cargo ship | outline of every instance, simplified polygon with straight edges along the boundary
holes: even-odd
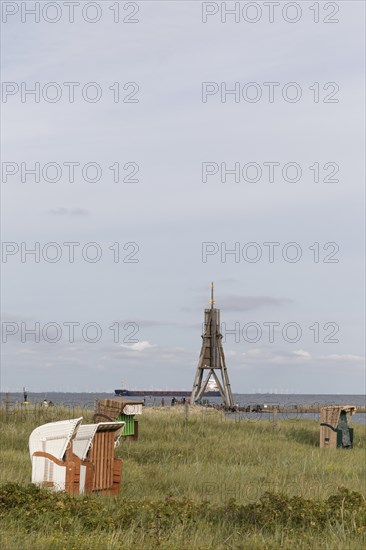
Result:
[[[191,391],[163,390],[138,390],[118,389],[114,389],[116,396],[133,396],[148,397],[152,396],[159,397],[163,397],[167,396],[172,397],[191,397]],[[203,397],[220,397],[220,392],[217,390],[209,390],[203,394]]]

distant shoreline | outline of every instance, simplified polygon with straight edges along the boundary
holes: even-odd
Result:
[[[339,396],[340,397],[350,396],[359,397],[365,397],[366,399],[366,394],[338,393],[324,393],[320,394],[310,393],[271,393],[267,392],[261,393],[235,393],[234,391],[233,396],[272,396],[270,397],[278,396],[284,397],[301,396],[311,396],[316,397],[318,396],[323,397],[328,396],[335,397]],[[109,391],[97,391],[93,392],[87,391],[79,391],[75,392],[67,391],[41,390],[36,392],[27,390],[28,395],[52,394],[83,395],[115,395],[113,390]],[[1,391],[0,396],[4,396],[8,393],[10,394],[21,395],[24,393],[20,390],[9,390],[7,391]],[[131,391],[144,391],[136,389]],[[167,391],[166,389],[161,391]]]

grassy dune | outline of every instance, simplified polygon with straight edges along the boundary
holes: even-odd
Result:
[[[188,547],[200,549],[300,549],[359,550],[365,546],[366,526],[365,479],[366,438],[364,426],[355,425],[355,446],[353,450],[319,450],[319,426],[317,422],[300,420],[279,421],[276,428],[268,421],[235,421],[214,410],[191,407],[187,423],[182,407],[160,409],[146,408],[140,420],[140,440],[136,442],[121,442],[116,455],[123,458],[123,480],[120,497],[116,498],[95,496],[73,498],[63,494],[40,491],[29,485],[31,466],[27,445],[29,435],[34,427],[48,421],[81,416],[91,421],[92,411],[53,409],[15,414],[7,418],[0,415],[1,429],[0,511],[2,516],[0,536],[3,548],[58,549],[184,549]]]

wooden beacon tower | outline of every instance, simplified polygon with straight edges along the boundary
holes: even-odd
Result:
[[[206,390],[209,381],[212,376],[224,401],[225,406],[230,407],[234,404],[226,366],[224,353],[221,340],[222,336],[220,332],[220,310],[214,307],[214,284],[211,282],[211,294],[210,309],[205,309],[204,318],[204,330],[202,336],[202,346],[191,396],[191,403],[198,402]],[[204,380],[204,375],[205,371],[209,372]],[[218,378],[221,374],[221,380]]]

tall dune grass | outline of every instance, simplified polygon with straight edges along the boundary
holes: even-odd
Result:
[[[356,493],[364,494],[366,445],[365,426],[355,425],[355,447],[351,450],[324,450],[319,448],[319,425],[316,421],[294,420],[278,421],[276,427],[268,420],[252,422],[247,420],[236,421],[219,411],[192,406],[186,422],[183,406],[153,409],[145,408],[140,419],[139,442],[121,442],[116,452],[123,460],[123,481],[119,498],[93,496],[69,500],[60,495],[48,494],[44,497],[28,489],[31,476],[31,465],[28,450],[28,437],[33,428],[45,422],[80,416],[92,421],[92,410],[54,408],[17,411],[7,416],[1,411],[0,483],[20,484],[15,486],[4,486],[0,508],[3,518],[0,534],[3,548],[108,549],[126,548],[201,549],[227,548],[260,550],[267,549],[341,549],[359,550],[365,543],[366,532],[364,502]],[[343,500],[350,507],[345,517],[332,495],[339,494],[339,486],[347,489]],[[18,505],[11,508],[11,503],[18,498]],[[253,524],[248,521],[252,514],[256,519]],[[72,506],[80,506],[74,514]],[[86,523],[85,516],[92,517]]]

